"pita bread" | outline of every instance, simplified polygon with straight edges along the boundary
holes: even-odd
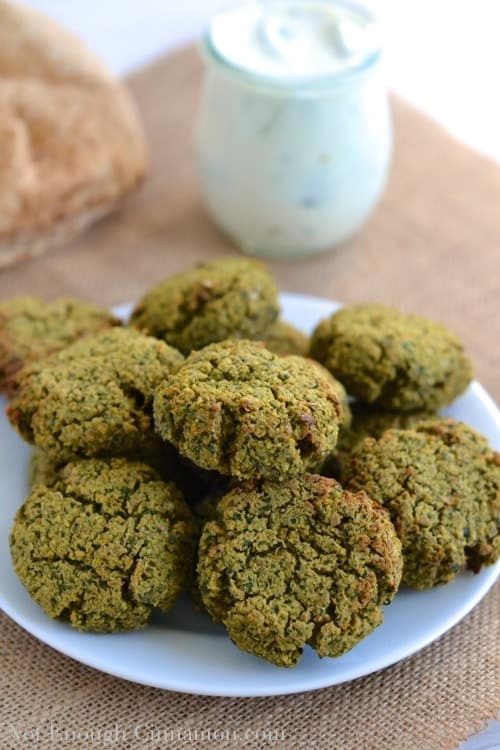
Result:
[[[140,182],[146,172],[147,151],[139,120],[126,89],[110,75],[102,63],[92,55],[78,39],[36,11],[0,0],[0,268],[27,256],[37,255],[72,238],[86,227],[115,208],[123,197]]]

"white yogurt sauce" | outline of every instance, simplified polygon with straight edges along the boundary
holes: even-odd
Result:
[[[216,16],[210,25],[209,34],[212,46],[225,61],[239,68],[261,76],[293,81],[338,73],[361,64],[371,52],[375,52],[379,46],[377,27],[370,18],[345,6],[310,0],[276,0],[269,3],[250,3]]]
[[[367,11],[333,0],[274,0],[244,4],[215,17],[207,30],[204,46],[207,72],[197,125],[197,152],[201,190],[208,209],[217,224],[246,251],[268,257],[298,257],[328,249],[352,235],[364,222],[383,191],[391,152],[391,129],[386,89],[380,70],[378,28]]]

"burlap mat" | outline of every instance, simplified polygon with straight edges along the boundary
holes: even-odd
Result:
[[[353,683],[298,696],[263,699],[221,699],[178,695],[125,683],[75,663],[37,642],[5,617],[0,617],[0,736],[2,748],[101,747],[140,748],[222,746],[240,748],[316,748],[324,750],[450,750],[496,714],[500,704],[500,586],[457,627],[415,657],[375,675]],[[498,399],[500,395],[500,259],[500,169],[451,140],[437,126],[401,102],[394,101],[396,148],[392,177],[384,201],[362,235],[331,255],[292,264],[276,264],[274,270],[283,289],[353,301],[380,299],[445,321],[464,338],[476,364],[478,377]],[[46,295],[75,294],[106,304],[131,300],[164,275],[231,248],[206,219],[196,193],[191,145],[191,121],[199,90],[200,68],[194,53],[188,49],[134,76],[130,82],[143,114],[153,154],[152,175],[142,191],[119,214],[100,225],[72,247],[0,274],[0,297],[26,292]]]

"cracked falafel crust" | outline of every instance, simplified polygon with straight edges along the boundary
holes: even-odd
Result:
[[[472,366],[459,339],[444,326],[416,315],[405,314],[396,309],[379,304],[364,304],[345,307],[320,323],[313,332],[310,353],[342,382],[350,394],[367,403],[376,404],[380,407],[397,411],[436,410],[448,404],[465,390],[472,377]]]
[[[51,488],[37,484],[17,514],[10,540],[13,563],[18,576],[32,597],[50,617],[64,620],[80,630],[110,632],[140,628],[146,625],[154,607],[167,612],[180,592],[191,585],[194,572],[197,536],[197,527],[181,494],[172,482],[163,482],[153,469],[143,464],[122,459],[97,460],[89,459],[68,464],[59,472],[57,480]]]
[[[260,342],[232,340],[211,345],[191,354],[174,375],[157,389],[154,402],[155,425],[158,433],[198,466],[237,478],[267,477],[284,480],[288,475],[317,469],[335,446],[342,417],[342,410],[337,392],[330,379],[324,376],[316,365],[301,357],[280,357],[267,350]]]
[[[59,464],[81,457],[104,456],[129,456],[150,451],[158,440],[153,431],[152,403],[155,390],[184,360],[181,354],[163,342],[130,329],[116,328],[83,339],[49,358],[24,369],[19,376],[18,389],[8,409],[8,415],[11,422],[24,439],[42,449],[50,459]]]
[[[140,330],[163,340],[183,353],[188,354],[209,344],[231,338],[256,339],[262,336],[279,314],[278,290],[265,265],[258,261],[244,258],[227,256],[200,264],[194,268],[170,277],[147,293],[133,311],[130,324]]]
[[[404,566],[403,581],[415,589],[425,589],[450,581],[465,567],[479,572],[481,566],[494,563],[500,557],[500,454],[491,450],[486,439],[468,426],[450,419],[440,419],[419,424],[414,429],[386,431],[380,439],[366,438],[356,447],[345,463],[343,477],[346,487],[354,491],[364,490],[376,501],[384,505],[390,512],[396,531],[402,542]]]
[[[255,654],[279,666],[291,667],[296,664],[306,643],[311,645],[320,656],[336,657],[351,649],[383,621],[381,605],[389,603],[397,591],[401,575],[401,546],[387,512],[363,492],[355,494],[346,491],[334,480],[314,475],[302,475],[284,483],[248,481],[233,487],[217,505],[214,519],[205,525],[199,547],[198,580],[203,602],[211,616],[225,625],[232,640],[242,650]]]

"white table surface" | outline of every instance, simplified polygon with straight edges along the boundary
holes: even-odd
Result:
[[[387,71],[390,86],[399,95],[438,121],[457,138],[482,153],[500,162],[500,45],[499,41],[500,15],[500,0],[364,0],[383,17]],[[45,12],[75,31],[103,58],[114,72],[121,75],[152,60],[155,56],[195,38],[214,11],[235,4],[235,0],[57,0],[25,0],[30,4]],[[486,730],[460,745],[460,750],[500,750],[500,722],[492,720]]]

